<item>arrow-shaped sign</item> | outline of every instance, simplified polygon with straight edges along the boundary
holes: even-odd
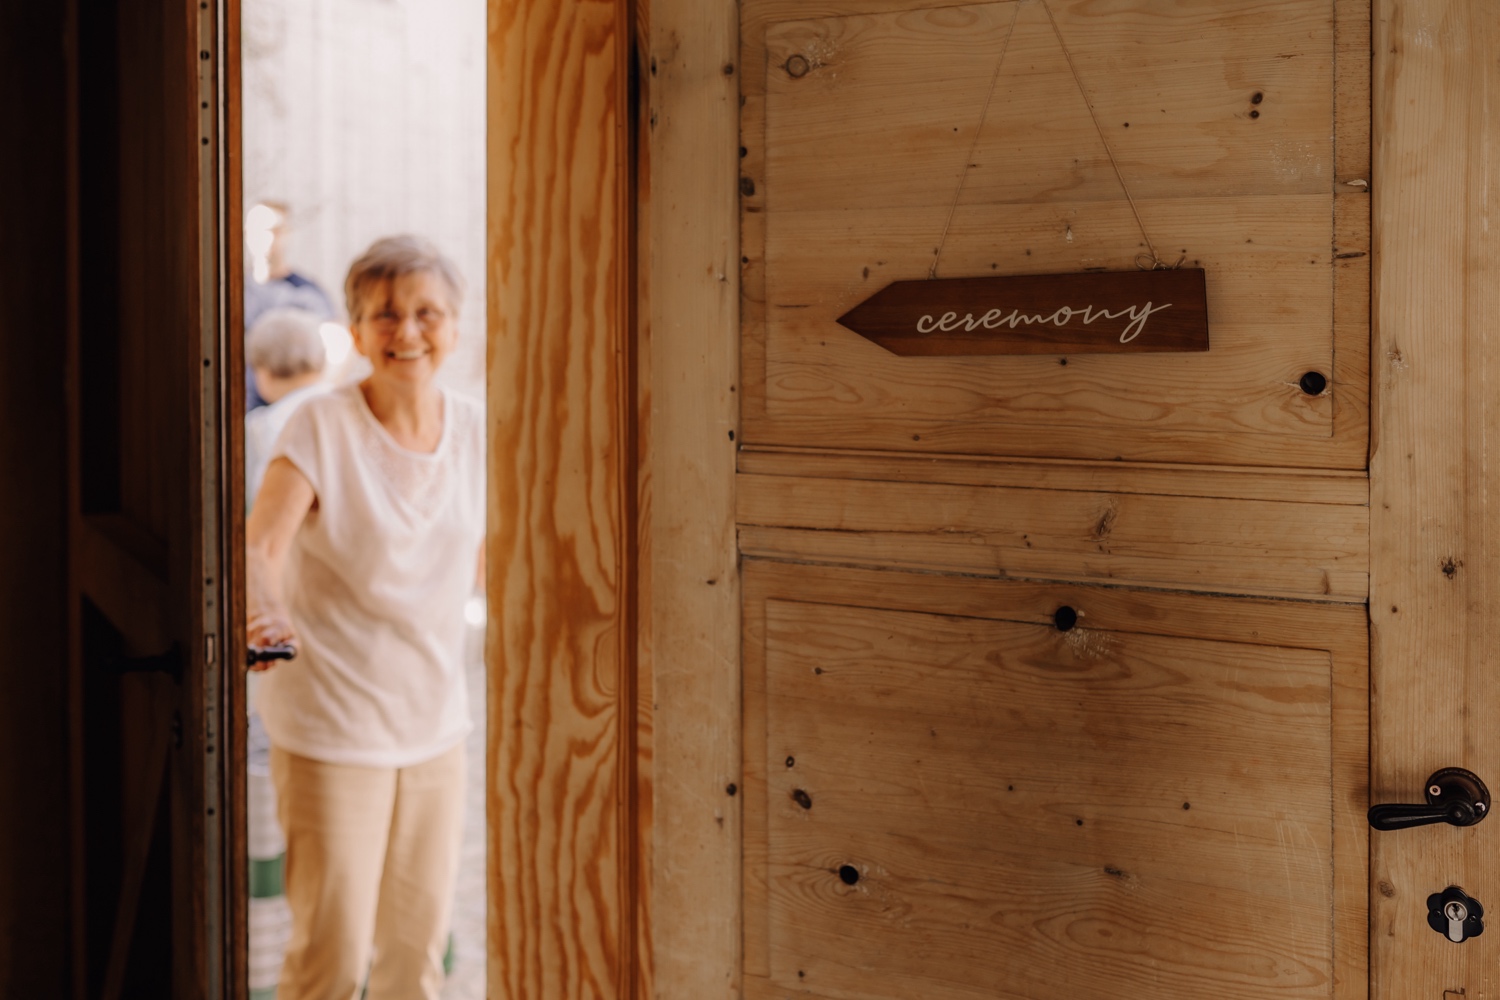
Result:
[[[1202,268],[897,281],[838,318],[840,324],[899,356],[950,356],[1118,353],[1192,352],[1209,350],[1205,273]]]

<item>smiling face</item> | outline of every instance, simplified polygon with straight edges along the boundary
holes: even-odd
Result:
[[[456,345],[458,335],[453,291],[441,277],[431,272],[417,271],[392,278],[370,289],[351,328],[355,347],[372,365],[372,378],[408,384],[428,384]]]

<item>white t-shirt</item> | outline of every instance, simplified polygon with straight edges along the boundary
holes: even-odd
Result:
[[[316,383],[291,391],[274,403],[258,407],[246,414],[244,446],[246,464],[245,483],[246,511],[251,509],[273,452],[274,446],[288,419],[305,400],[331,388],[325,383]]]
[[[311,483],[318,500],[292,541],[285,584],[287,603],[300,643],[299,656],[268,671],[258,688],[258,706],[273,744],[293,753],[329,763],[403,768],[436,757],[461,740],[470,729],[463,664],[465,602],[472,592],[485,525],[484,413],[479,403],[444,389],[444,424],[440,444],[431,455],[398,446],[370,411],[358,385],[347,385],[305,401],[286,424],[271,456],[288,458]]]

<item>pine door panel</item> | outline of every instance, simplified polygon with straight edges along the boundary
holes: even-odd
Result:
[[[1363,829],[1366,727],[1363,615],[1357,607],[1274,602],[756,563],[746,573],[746,970],[755,996],[800,989],[831,998],[1109,997],[1362,997],[1367,837]],[[1078,613],[1078,625],[1062,632],[1052,618],[1064,604]]]
[[[1141,0],[1103,6],[1083,0],[1034,0],[937,7],[915,2],[791,4],[761,0],[743,6],[742,213],[744,436],[751,444],[897,450],[910,452],[1363,469],[1368,442],[1369,188],[1368,65],[1369,9],[1336,0],[1178,4]],[[1149,248],[1162,262],[1206,269],[1211,348],[1196,354],[898,358],[837,324],[838,317],[895,280],[1133,269]],[[1325,377],[1329,388],[1309,394],[1300,386],[1309,371]]]

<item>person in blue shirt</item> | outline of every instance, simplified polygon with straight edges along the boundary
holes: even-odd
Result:
[[[246,364],[259,395],[267,404],[251,410],[245,417],[245,495],[247,513],[252,506],[278,436],[293,412],[306,399],[328,388],[324,378],[327,350],[319,330],[319,319],[312,313],[298,308],[278,308],[262,313],[246,335]]]
[[[334,319],[336,311],[327,293],[312,279],[296,272],[288,263],[286,255],[287,206],[280,202],[262,200],[252,207],[246,215],[246,236],[252,262],[244,287],[244,324],[247,334],[264,314],[276,309],[298,309],[310,314],[318,321]],[[265,405],[269,402],[258,390],[248,363],[246,377],[246,412]]]

